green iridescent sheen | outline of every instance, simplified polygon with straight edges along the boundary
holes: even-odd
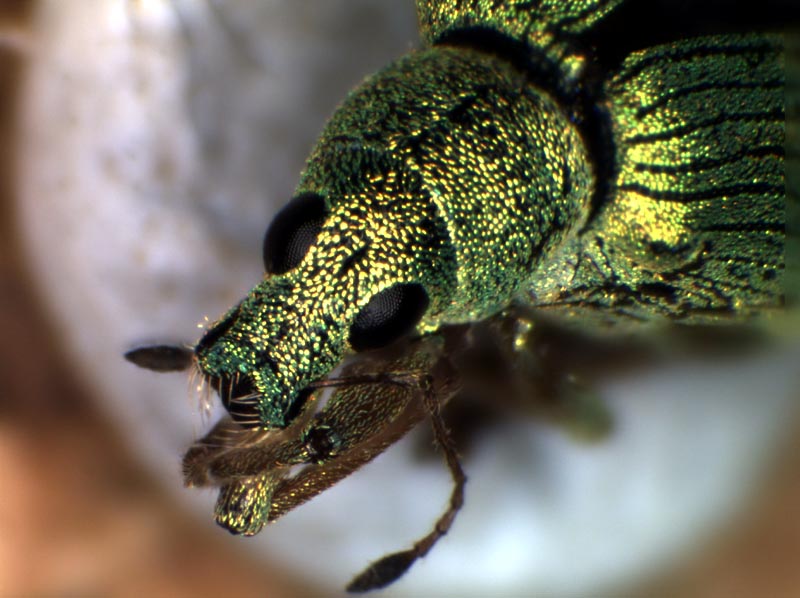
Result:
[[[560,247],[587,219],[592,182],[590,161],[577,130],[549,95],[527,83],[525,74],[499,58],[461,48],[442,47],[413,53],[369,79],[346,100],[328,124],[310,158],[296,194],[315,193],[325,198],[330,213],[315,242],[300,265],[282,276],[269,276],[241,303],[235,324],[215,345],[197,355],[206,373],[251,376],[263,395],[259,403],[264,425],[284,427],[294,394],[333,369],[348,351],[348,332],[356,316],[375,294],[397,283],[421,283],[431,302],[418,331],[431,333],[441,325],[487,318],[527,291],[540,263],[560,255]],[[257,369],[260,354],[267,353],[275,367]]]
[[[586,31],[622,2],[618,1],[420,0],[417,5],[425,47],[404,57],[368,79],[346,99],[328,123],[308,161],[296,193],[323,197],[328,213],[315,242],[298,266],[281,275],[268,275],[230,315],[223,334],[197,351],[198,367],[210,378],[245,378],[253,383],[258,426],[266,430],[292,426],[300,391],[329,374],[351,351],[349,331],[360,311],[378,293],[401,282],[423,286],[430,304],[415,332],[433,337],[443,325],[482,320],[517,302],[583,326],[602,323],[678,321],[691,324],[736,321],[782,305],[785,233],[783,56],[781,37],[758,35],[716,36],[672,43],[636,52],[592,90],[582,86],[589,59],[569,43],[570,36]],[[225,486],[216,517],[241,533],[255,533],[267,519],[274,483],[281,476],[269,473]],[[332,424],[347,446],[359,444],[363,428],[341,416]],[[486,32],[513,45],[514,56],[504,54],[505,45],[487,49]],[[331,409],[346,410],[347,400],[359,403],[357,392],[339,394]],[[282,504],[281,513],[300,503],[290,496]]]

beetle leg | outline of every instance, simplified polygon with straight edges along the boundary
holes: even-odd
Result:
[[[437,400],[433,385],[429,384],[422,392],[422,401],[430,419],[436,440],[443,453],[449,470],[453,479],[453,485],[447,509],[437,520],[432,530],[409,549],[390,554],[373,563],[365,570],[354,578],[346,588],[348,592],[361,593],[384,587],[392,583],[406,572],[416,560],[426,555],[440,538],[447,534],[464,501],[464,490],[467,478],[463,471],[451,436],[440,414],[441,401]]]
[[[590,373],[584,371],[581,364],[583,353],[597,354],[597,341],[573,335],[565,331],[542,325],[525,315],[515,317],[511,341],[512,353],[510,357],[518,373],[519,396],[523,403],[522,408],[553,421],[571,436],[581,441],[596,441],[607,437],[613,426],[612,417],[600,394],[595,387]]]

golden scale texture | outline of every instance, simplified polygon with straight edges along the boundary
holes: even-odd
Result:
[[[618,174],[608,199],[575,250],[574,272],[563,277],[564,289],[540,301],[551,301],[557,310],[568,305],[584,316],[591,311],[646,320],[662,317],[691,323],[737,319],[782,305],[785,229],[784,148],[784,73],[781,38],[764,36],[710,37],[647,50],[631,55],[607,85],[607,107],[612,117]]]
[[[419,217],[407,207],[422,202],[427,208],[418,214],[433,219],[441,237],[431,252],[432,239],[422,234],[407,244],[397,229],[388,238],[371,241],[379,255],[362,263],[371,270],[380,269],[382,259],[392,263],[398,255],[422,264],[443,263],[430,272],[420,266],[416,279],[401,279],[396,262],[385,272],[386,278],[377,284],[383,289],[394,282],[411,281],[423,283],[431,298],[431,306],[422,323],[422,330],[434,330],[441,324],[483,319],[506,306],[525,286],[543,256],[586,219],[592,180],[590,165],[577,131],[549,95],[528,85],[525,75],[498,58],[463,49],[444,47],[412,54],[370,79],[345,102],[327,126],[298,190],[326,195],[334,208],[357,194],[394,205],[402,197],[403,217],[391,226],[412,228]],[[342,168],[342,154],[365,154],[363,161],[376,160],[394,163],[405,174],[390,195],[364,184],[362,172]],[[363,223],[351,219],[346,225],[349,230],[363,228]],[[345,236],[337,239],[336,250],[349,242]],[[365,292],[374,294],[374,283]],[[427,229],[422,221],[415,226]]]
[[[435,44],[453,32],[471,29],[483,29],[499,32],[510,39],[525,42],[532,53],[540,53],[548,60],[558,65],[562,79],[566,81],[577,79],[585,65],[585,57],[574,51],[565,39],[589,29],[624,0],[433,0],[416,2],[422,38],[429,44]]]
[[[216,519],[234,532],[249,534],[337,481],[379,453],[425,414],[407,392],[389,384],[340,388],[313,421],[307,386],[325,378],[351,351],[351,328],[375,296],[398,285],[421,284],[430,303],[415,330],[424,336],[412,353],[376,367],[376,371],[426,371],[443,354],[441,346],[431,351],[425,339],[435,340],[443,326],[488,318],[517,301],[579,323],[674,320],[692,323],[737,320],[781,305],[785,231],[783,63],[780,38],[754,35],[698,38],[647,49],[632,55],[594,91],[592,113],[606,125],[589,131],[581,113],[562,103],[574,84],[576,93],[589,59],[569,45],[569,37],[590,29],[621,1],[418,0],[417,5],[425,48],[412,53],[371,77],[351,93],[327,125],[303,172],[296,194],[324,199],[326,214],[314,242],[297,266],[282,274],[270,274],[199,342],[195,352],[200,370],[229,397],[230,410],[244,409],[243,421],[257,429],[250,445],[232,446],[234,424],[211,434],[188,453],[185,464],[218,448],[229,457],[240,449],[241,463],[222,460],[215,471],[222,487]],[[506,37],[528,54],[523,61],[467,43],[476,30]],[[316,463],[303,478],[287,479],[289,463]],[[357,361],[349,373],[364,374],[371,365]],[[339,450],[352,456],[346,464],[331,459]],[[537,65],[557,76],[544,78]],[[599,130],[608,138],[592,140]]]

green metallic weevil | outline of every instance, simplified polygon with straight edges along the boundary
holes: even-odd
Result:
[[[348,589],[362,591],[389,585],[446,533],[462,503],[465,478],[439,409],[472,383],[470,351],[487,342],[510,363],[523,365],[532,343],[530,323],[542,314],[570,324],[600,328],[627,323],[715,324],[740,321],[782,306],[785,232],[783,58],[780,36],[732,35],[701,37],[638,50],[604,64],[590,50],[595,29],[625,7],[622,0],[418,0],[417,8],[424,46],[370,77],[347,97],[328,123],[303,172],[294,198],[273,220],[264,239],[265,278],[192,347],[146,347],[127,354],[139,366],[165,370],[194,366],[231,414],[189,450],[183,462],[187,485],[219,485],[216,521],[234,533],[248,535],[344,478],[388,447],[422,419],[430,419],[455,483],[449,505],[430,533],[411,548],[380,559],[352,582]],[[509,368],[509,386],[525,385],[525,366]],[[326,387],[333,391],[322,409],[315,404]],[[340,375],[329,374],[349,357]]]

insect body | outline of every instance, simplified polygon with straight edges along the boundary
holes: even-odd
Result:
[[[781,304],[784,230],[783,138],[784,134],[783,77],[780,38],[765,36],[707,37],[640,50],[610,69],[582,50],[581,39],[622,1],[540,2],[472,0],[418,1],[425,48],[409,54],[368,79],[346,99],[328,123],[308,161],[295,196],[270,225],[264,241],[265,279],[208,331],[190,352],[155,346],[130,352],[129,359],[156,370],[193,364],[218,393],[230,416],[189,451],[183,461],[188,485],[220,485],[216,521],[235,533],[248,534],[327,488],[373,458],[423,418],[429,417],[456,483],[449,507],[432,532],[412,548],[381,560],[356,579],[350,589],[364,590],[389,584],[446,532],[462,502],[465,478],[438,410],[470,382],[468,357],[483,329],[495,349],[510,361],[524,362],[529,323],[541,311],[580,325],[667,320],[695,323],[734,321]],[[327,405],[314,406],[323,388],[334,388]],[[329,375],[348,356],[356,355],[336,378]],[[307,467],[292,476],[295,464]]]

